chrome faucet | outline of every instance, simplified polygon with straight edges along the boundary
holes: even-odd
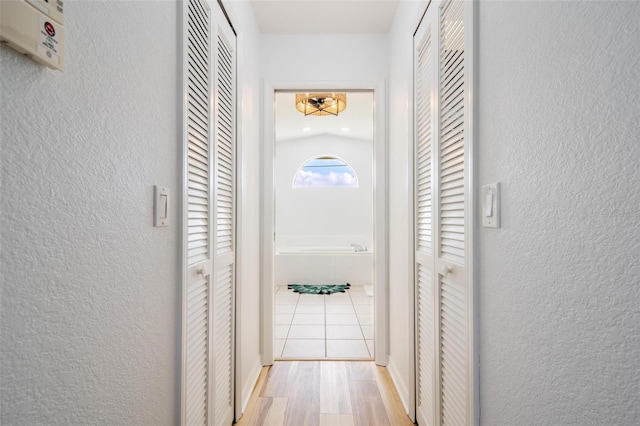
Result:
[[[349,244],[355,248],[355,252],[362,252],[366,251],[366,248],[358,244],[353,243]]]

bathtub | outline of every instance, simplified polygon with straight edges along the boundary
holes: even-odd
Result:
[[[355,247],[349,246],[350,247],[342,246],[314,246],[312,247],[290,247],[284,248],[278,251],[277,250],[277,254],[303,254],[301,255],[310,254],[362,254],[373,253],[368,250],[368,247],[366,251],[356,251]]]
[[[275,261],[275,285],[285,285],[294,283],[307,284],[330,284],[349,283],[353,285],[367,285],[373,283],[373,252],[369,250],[356,252],[354,247],[348,246],[296,246],[279,248],[276,252]]]

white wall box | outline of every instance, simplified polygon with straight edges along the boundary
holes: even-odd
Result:
[[[51,4],[42,0],[3,0],[0,4],[0,41],[37,62],[53,69],[64,70],[64,33],[63,4],[62,0],[52,0]]]

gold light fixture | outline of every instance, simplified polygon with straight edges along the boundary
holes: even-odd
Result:
[[[307,93],[303,94],[296,94],[296,109],[306,116],[310,115],[319,116],[332,115],[336,116],[346,108],[346,93]]]

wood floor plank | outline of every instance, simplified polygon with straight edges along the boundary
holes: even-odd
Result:
[[[379,391],[377,387],[377,383],[375,379],[370,381],[360,380],[349,381],[353,412],[355,426],[390,426],[391,424],[388,417]]]
[[[320,371],[320,414],[350,414],[352,411],[346,364],[346,362],[322,361]]]
[[[320,362],[316,361],[296,361],[296,368],[297,372],[295,380],[290,389],[289,398],[285,414],[285,426],[319,426],[320,416]]]
[[[271,367],[264,367],[242,418],[238,421],[237,426],[344,426],[401,426],[413,424],[406,414],[394,385],[386,369],[369,362],[285,361],[278,361]],[[345,392],[340,389],[347,378],[348,398],[352,413],[322,413],[321,408],[327,410],[342,410],[339,399],[332,397]],[[333,396],[322,395],[328,392]]]
[[[373,370],[374,374],[385,408],[392,425],[414,425],[413,421],[408,416],[389,373],[386,368],[374,365]]]
[[[288,397],[293,383],[295,383],[296,379],[298,363],[294,361],[292,362],[277,362],[271,367],[267,376],[267,380],[259,396],[264,397]]]
[[[357,380],[358,381],[364,380],[365,381],[371,381],[375,380],[372,368],[373,362],[349,362],[346,364],[347,370],[348,380],[353,381]]]
[[[237,421],[236,425],[241,426],[250,425],[253,418],[256,414],[259,401],[259,396],[262,390],[266,383],[270,367],[267,366],[262,368],[257,382],[252,392],[252,394],[241,418]]]
[[[269,397],[259,397],[256,407],[255,415],[253,416],[248,424],[250,426],[254,426],[263,425],[265,420],[268,415],[270,410],[273,403],[273,398]]]
[[[256,426],[284,426],[284,421],[286,409],[288,402],[288,398],[271,398],[271,403],[270,408],[263,421],[256,423]]]
[[[352,414],[332,414],[320,413],[320,426],[355,426],[353,416]]]

